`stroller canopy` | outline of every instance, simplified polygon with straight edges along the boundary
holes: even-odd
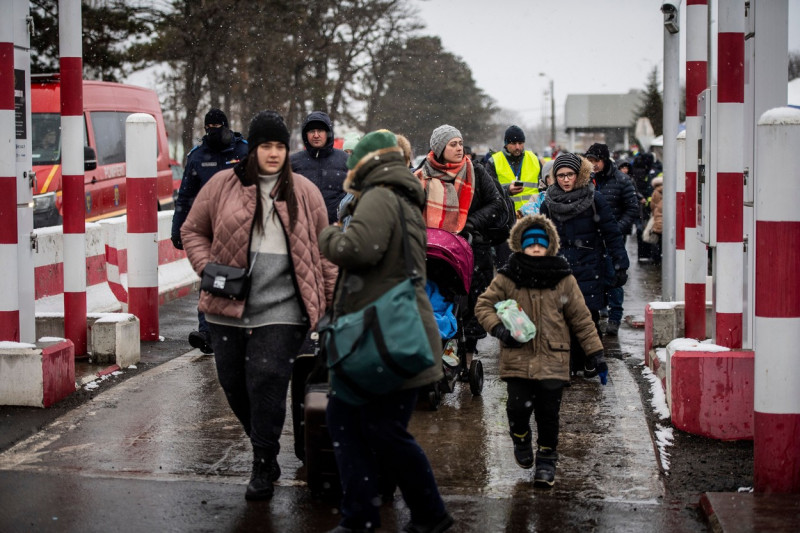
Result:
[[[448,264],[463,286],[465,293],[469,292],[473,267],[473,256],[471,247],[464,238],[443,229],[427,228],[427,257],[440,260]]]

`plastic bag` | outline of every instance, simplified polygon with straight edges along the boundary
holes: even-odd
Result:
[[[526,342],[534,338],[536,334],[536,328],[534,324],[514,299],[508,299],[495,304],[496,311],[504,326],[510,331],[513,338],[519,342]]]

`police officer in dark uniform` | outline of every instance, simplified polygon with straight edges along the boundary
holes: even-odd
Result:
[[[241,160],[248,157],[247,143],[240,133],[229,130],[228,118],[221,109],[213,108],[205,115],[204,128],[206,133],[201,142],[189,152],[182,180],[176,201],[171,234],[173,245],[178,249],[183,250],[180,230],[200,189],[218,172],[232,167]],[[212,353],[209,330],[203,313],[198,311],[198,330],[190,332],[188,340],[191,346],[199,349],[206,354]]]

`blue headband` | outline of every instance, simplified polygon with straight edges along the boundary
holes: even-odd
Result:
[[[543,228],[536,226],[528,229],[522,234],[522,250],[534,244],[539,244],[545,248],[549,248],[549,239],[546,232]]]

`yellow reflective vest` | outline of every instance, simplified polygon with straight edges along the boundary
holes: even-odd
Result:
[[[523,154],[523,158],[519,176],[515,175],[503,151],[494,153],[492,157],[499,182],[504,186],[510,185],[513,181],[518,180],[523,181],[524,190],[519,194],[510,196],[515,205],[515,209],[519,210],[522,206],[539,192],[538,186],[540,173],[540,166],[538,158],[530,151],[526,150]]]

